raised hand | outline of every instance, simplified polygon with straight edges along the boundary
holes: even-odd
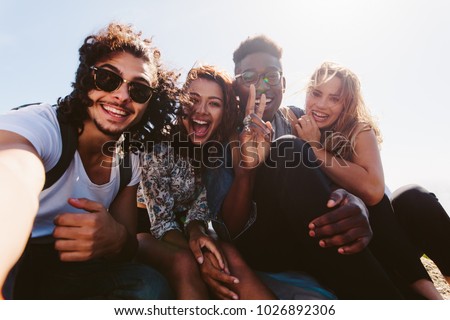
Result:
[[[59,253],[61,261],[84,261],[99,257],[118,253],[121,249],[127,238],[127,232],[124,226],[117,222],[100,203],[83,198],[77,199],[71,197],[68,201],[73,207],[86,210],[86,213],[63,213],[59,215],[54,219],[55,227],[53,235],[56,240],[55,244],[55,248]]]
[[[312,116],[308,115],[303,115],[302,117],[298,119],[297,123],[295,126],[295,128],[299,137],[300,138],[305,141],[309,143],[320,143],[321,133],[317,124]]]
[[[310,232],[310,236],[320,239],[319,244],[323,247],[338,247],[338,252],[342,254],[351,254],[359,252],[367,246],[372,237],[372,232],[368,218],[368,212],[362,200],[342,189],[338,189],[331,194],[327,206],[335,209],[315,219],[309,224]]]
[[[243,168],[248,169],[254,169],[264,161],[268,154],[273,133],[273,130],[270,122],[265,122],[261,119],[264,112],[266,103],[266,98],[264,94],[261,95],[259,104],[256,108],[256,91],[254,85],[250,85],[250,90],[245,113],[245,117],[243,122],[244,126],[240,136],[240,142],[241,160],[239,165]]]

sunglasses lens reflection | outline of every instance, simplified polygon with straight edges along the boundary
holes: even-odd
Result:
[[[96,87],[101,90],[108,92],[112,92],[118,89],[124,81],[120,76],[113,72],[105,69],[99,68],[94,69],[95,76],[94,78]],[[132,100],[138,103],[144,103],[148,101],[151,97],[153,93],[152,88],[146,85],[139,83],[133,82],[129,82],[129,93]]]

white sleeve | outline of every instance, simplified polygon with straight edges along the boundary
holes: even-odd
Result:
[[[392,200],[392,192],[388,186],[386,184],[385,187],[385,193],[390,200]]]
[[[62,139],[54,108],[47,104],[43,104],[38,106],[31,106],[8,113],[0,116],[0,130],[10,131],[18,134],[24,137],[33,145],[43,162],[46,172],[55,166],[62,152]]]

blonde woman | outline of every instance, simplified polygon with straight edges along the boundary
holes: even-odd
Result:
[[[416,250],[402,229],[394,214],[389,200],[384,193],[385,187],[383,170],[378,146],[382,141],[380,133],[364,102],[359,79],[352,71],[335,63],[325,62],[313,73],[308,84],[305,109],[306,114],[300,118],[295,126],[298,136],[309,143],[323,170],[336,184],[361,198],[368,207],[370,214],[370,222],[374,232],[373,239],[369,246],[378,259],[391,274],[400,288],[404,288],[406,296],[414,298],[418,295],[428,299],[442,299],[416,254]]]

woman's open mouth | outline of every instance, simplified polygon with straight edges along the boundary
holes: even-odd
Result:
[[[329,116],[327,114],[315,111],[311,111],[311,114],[316,122],[323,122],[327,120]]]
[[[194,119],[192,119],[191,124],[192,122],[192,126],[194,133],[195,137],[199,138],[203,138],[204,137],[208,134],[210,126],[210,122],[202,120]]]

